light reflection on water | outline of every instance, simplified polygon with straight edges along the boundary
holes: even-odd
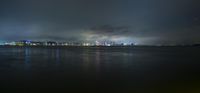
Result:
[[[29,69],[31,65],[30,61],[31,59],[31,54],[30,56],[31,52],[30,54],[31,50],[29,48],[25,48],[25,56],[24,54],[25,58],[24,56],[25,59],[24,64],[25,62],[25,66],[28,70]]]
[[[84,89],[88,90],[88,88],[94,91],[97,90],[102,91],[106,90],[120,92],[125,91],[129,91],[133,92],[140,88],[144,89],[153,88],[162,89],[178,82],[186,82],[183,80],[189,80],[187,83],[191,85],[194,81],[198,83],[199,79],[198,73],[200,72],[199,65],[200,67],[200,60],[198,54],[200,51],[200,49],[195,47],[187,48],[155,48],[153,47],[147,48],[84,48],[86,47],[80,48],[32,48],[29,47],[25,48],[0,48],[0,69],[1,75],[0,79],[2,87],[7,88],[12,88],[17,87],[31,89],[42,87],[49,88],[53,88],[55,87],[67,89]]]

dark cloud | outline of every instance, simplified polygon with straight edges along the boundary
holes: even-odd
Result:
[[[92,27],[90,28],[91,32],[91,33],[95,34],[104,35],[125,35],[130,32],[130,27],[128,26],[117,26],[107,25],[103,25],[101,26]]]
[[[200,1],[198,0],[0,0],[0,40],[15,40],[26,39],[43,40],[76,41],[90,41],[103,40],[128,41],[132,41],[143,44],[174,43],[193,43],[200,42],[199,32],[200,22],[200,5],[199,7]]]

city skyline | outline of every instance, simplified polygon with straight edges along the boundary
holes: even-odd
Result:
[[[107,47],[112,46],[159,46],[157,47],[162,46],[160,47],[165,46],[199,46],[200,44],[200,43],[188,44],[173,44],[175,43],[167,44],[158,44],[150,45],[142,44],[138,44],[134,42],[121,42],[105,41],[96,41],[90,42],[84,41],[80,42],[74,41],[57,41],[53,40],[55,41],[48,40],[44,41],[43,39],[43,41],[25,40],[19,40],[17,41],[8,41],[0,42],[0,46],[109,46]]]
[[[51,40],[45,41],[40,41],[24,40],[19,40],[21,41],[16,41],[4,42],[0,43],[0,45],[7,46],[134,46],[138,44],[132,42],[128,43],[123,42],[119,42],[103,41],[88,42],[84,42],[68,41],[49,41]]]

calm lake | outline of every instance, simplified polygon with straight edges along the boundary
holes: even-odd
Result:
[[[35,93],[59,93],[63,92],[76,93],[106,93],[151,93],[200,93],[200,47],[64,47],[66,48],[57,47],[0,47],[0,89],[1,93],[13,93],[17,92],[26,93],[32,92]]]

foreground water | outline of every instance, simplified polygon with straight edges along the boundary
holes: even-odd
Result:
[[[77,92],[96,93],[98,92],[103,93],[107,92],[112,93],[143,93],[141,92],[150,93],[148,92],[157,93],[200,93],[200,47],[84,47],[50,48],[36,48],[26,47],[28,48],[6,47],[0,47],[0,91],[7,92],[22,92],[26,93],[30,92],[39,93],[51,92],[53,93],[68,92],[72,93]]]

